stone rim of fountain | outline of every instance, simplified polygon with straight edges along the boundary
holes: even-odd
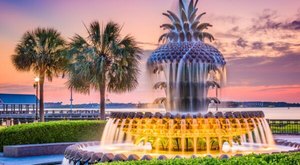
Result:
[[[212,113],[214,112],[209,112],[205,114],[199,113],[169,113],[171,112],[162,113],[158,112],[154,113],[148,112],[144,113],[140,112],[112,112],[110,116],[110,118],[124,119],[128,118],[132,119],[137,118],[141,119],[144,118],[158,118],[163,119],[161,118],[173,119],[177,119],[200,118],[254,118],[256,117],[261,118],[265,117],[263,111],[249,111],[233,112],[229,111],[227,112],[223,112],[219,111],[219,112]]]
[[[155,159],[150,155],[146,155],[148,154],[137,156],[139,155],[133,154],[125,155],[121,153],[97,152],[83,150],[87,147],[100,146],[100,140],[95,142],[85,142],[72,145],[66,148],[64,156],[70,164],[71,162],[75,163],[79,162],[84,163],[92,163],[90,164],[101,162],[124,161],[150,160]],[[140,112],[112,112],[109,118],[116,119],[133,119],[152,118],[165,119],[163,118],[170,119],[178,119],[201,118],[230,118],[228,119],[235,118],[263,118],[265,114],[261,111],[242,111],[240,112],[214,112],[216,113],[209,112],[205,114],[198,113],[194,114],[183,114],[179,113],[175,114],[169,113],[162,113],[158,112],[154,113],[148,112],[144,113]],[[273,152],[270,154],[293,152],[300,152],[300,143],[288,142],[290,141],[279,139],[275,140],[276,145],[285,146],[291,147],[295,149],[293,150],[277,152]],[[165,160],[168,159],[167,156],[162,154],[154,158],[161,160]],[[228,159],[230,155],[222,154],[217,158],[222,159]],[[171,158],[179,159],[183,157],[179,155],[175,155],[175,156]],[[190,158],[197,158],[197,155],[191,155]],[[236,154],[233,156],[241,156],[244,154]],[[208,157],[212,157],[211,155],[207,155]]]
[[[83,148],[91,146],[99,146],[101,142],[94,141],[96,142],[85,142],[72,145],[66,148],[64,155],[65,159],[70,163],[78,163],[76,162],[85,163],[90,163],[92,164],[102,162],[124,161],[130,161],[147,160],[151,160],[155,158],[151,156],[146,154],[141,156],[141,157],[135,154],[131,154],[127,156],[123,154],[119,153],[115,154],[111,153],[95,152],[84,151]],[[277,139],[276,138],[275,143],[278,145],[282,146],[286,146],[294,148],[294,150],[285,151],[279,152],[273,152],[269,154],[272,154],[284,153],[295,152],[300,152],[300,143],[292,142],[287,141],[289,140]],[[164,160],[168,159],[164,154],[154,157],[159,160]],[[222,159],[226,159],[230,158],[230,156],[226,154],[222,154],[216,158]],[[183,157],[177,155],[172,158],[169,159],[179,159]],[[244,155],[242,154],[236,154],[232,156],[235,157],[239,157]],[[190,158],[199,158],[195,155],[191,155]],[[212,156],[208,154],[206,157],[211,157],[212,159]],[[261,154],[265,154],[267,153],[263,153]]]

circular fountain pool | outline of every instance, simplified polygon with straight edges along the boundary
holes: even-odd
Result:
[[[117,113],[112,113],[103,133],[101,142],[82,143],[68,147],[65,153],[65,159],[64,164],[69,164],[70,162],[105,161],[133,160],[158,158],[163,159],[184,157],[188,158],[192,156],[196,157],[209,155],[217,157],[223,154],[230,156],[238,155],[281,152],[292,151],[300,148],[300,144],[284,142],[280,143],[281,145],[275,144],[269,127],[263,113],[259,111],[253,111],[249,112],[225,112],[227,113],[218,112],[214,114],[210,112],[204,115],[200,114],[185,114],[185,115],[166,113],[167,114],[155,113],[125,113],[121,112]]]
[[[195,152],[197,153],[191,152],[183,152],[185,153],[172,152],[160,151],[158,152],[151,150],[151,145],[138,145],[138,146],[131,143],[119,143],[121,144],[103,145],[105,146],[98,145],[94,145],[83,147],[80,149],[84,152],[106,153],[119,154],[123,154],[127,156],[134,154],[139,155],[137,156],[142,157],[145,155],[150,155],[154,158],[156,158],[161,155],[165,155],[168,158],[173,158],[179,155],[182,157],[190,158],[193,155],[198,157],[202,157],[207,155],[211,155],[216,157],[225,154],[232,156],[236,155],[237,154],[245,154],[258,153],[256,154],[265,153],[282,152],[286,151],[290,151],[295,149],[294,147],[277,145],[270,146],[261,144],[251,143],[242,143],[242,144],[231,147],[229,146],[227,151],[218,152],[216,151],[211,151],[208,153],[205,151]],[[225,149],[225,144],[224,147]]]
[[[91,164],[99,162],[123,161],[144,160],[158,159],[163,160],[163,159],[182,158],[192,158],[209,156],[222,158],[222,156],[230,157],[235,156],[240,156],[253,153],[258,154],[266,154],[284,152],[296,152],[300,150],[300,144],[296,143],[292,143],[284,141],[278,141],[279,145],[275,145],[271,146],[253,143],[242,143],[241,145],[233,146],[231,147],[227,145],[228,149],[221,152],[211,151],[210,153],[202,152],[192,153],[194,152],[186,152],[182,153],[174,152],[167,152],[159,151],[159,152],[151,150],[151,145],[148,144],[144,145],[135,145],[131,143],[125,143],[106,145],[102,145],[98,142],[80,143],[71,146],[66,149],[65,153],[65,157],[62,164],[65,165],[71,165],[79,163],[86,164]],[[225,148],[225,145],[222,147]]]

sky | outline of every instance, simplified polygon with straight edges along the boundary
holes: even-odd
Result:
[[[208,30],[217,39],[210,44],[218,48],[223,54],[227,62],[227,84],[221,91],[221,101],[273,101],[300,102],[300,0],[200,0],[198,6],[200,12],[208,12],[201,21],[210,23],[214,26]],[[144,51],[140,67],[139,86],[134,91],[122,94],[107,93],[107,97],[113,102],[135,103],[140,102],[151,102],[156,98],[164,94],[160,91],[154,91],[149,76],[146,71],[145,62],[153,50],[157,49],[158,38],[164,31],[159,26],[168,21],[162,14],[168,10],[177,11],[178,0],[88,0],[0,0],[0,93],[25,93],[34,94],[33,83],[35,75],[31,72],[18,72],[11,63],[11,57],[14,53],[14,49],[24,33],[37,27],[52,27],[60,31],[67,41],[75,34],[87,35],[83,24],[88,24],[96,19],[104,24],[109,21],[115,21],[123,26],[122,35],[130,34],[135,37]],[[62,102],[69,105],[70,93],[65,84],[66,79],[57,78],[50,82],[45,83],[45,102]],[[99,92],[93,90],[90,95],[74,94],[74,104],[99,102]]]

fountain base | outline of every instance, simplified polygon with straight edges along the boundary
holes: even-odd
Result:
[[[227,153],[223,152],[213,152],[209,153],[202,152],[195,154],[186,152],[185,154],[159,152],[159,153],[152,152],[140,146],[137,146],[133,144],[117,144],[102,146],[101,147],[100,142],[95,142],[81,143],[70,146],[66,149],[65,153],[65,157],[62,164],[67,165],[75,164],[79,162],[83,164],[87,163],[91,164],[99,162],[123,161],[144,160],[150,160],[155,158],[161,160],[165,159],[180,158],[193,158],[209,156],[210,157],[218,157],[220,158],[226,156],[226,157],[239,156],[245,155],[253,153],[259,154],[272,153],[277,153],[296,152],[300,152],[300,143],[293,143],[282,140],[278,140],[277,145],[271,146],[264,146],[257,144],[252,144],[248,143],[240,145],[237,150],[230,149]]]
[[[182,153],[189,152],[196,153],[201,152],[222,151],[222,146],[226,141],[231,146],[235,143],[239,144],[244,143],[255,143],[268,145],[272,145],[274,144],[272,135],[264,116],[263,112],[259,111],[254,112],[225,112],[227,113],[218,112],[214,114],[210,112],[204,115],[200,113],[196,114],[173,114],[169,113],[163,114],[157,112],[156,114],[148,113],[126,113],[120,112],[112,113],[105,129],[101,144],[103,145],[121,143],[131,143],[136,145],[150,143],[154,152],[177,152]]]
[[[266,153],[294,151],[300,149],[300,144],[296,143],[278,142],[282,145],[275,145],[272,134],[263,112],[259,111],[252,112],[222,112],[202,114],[188,114],[154,113],[156,114],[148,113],[132,112],[128,113],[120,112],[116,112],[112,113],[105,127],[101,142],[84,143],[73,145],[67,148],[65,152],[65,159],[63,164],[67,165],[73,162],[87,162],[91,163],[111,161],[140,160],[149,160],[153,158],[163,159],[184,157],[186,158],[204,156],[210,155],[217,156],[224,154],[228,156],[241,155],[255,153]]]

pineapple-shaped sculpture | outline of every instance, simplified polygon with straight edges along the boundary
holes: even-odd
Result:
[[[202,16],[206,14],[205,12],[200,14],[201,15],[197,15],[198,8],[196,8],[198,1],[198,0],[194,3],[194,2],[195,1],[191,0],[188,6],[183,0],[179,0],[179,16],[170,11],[167,11],[167,13],[163,13],[164,16],[168,17],[171,21],[172,24],[165,24],[161,25],[161,28],[163,28],[168,31],[161,36],[159,40],[159,41],[166,40],[170,42],[174,42],[195,41],[204,41],[205,37],[211,41],[215,38],[209,33],[203,31],[207,28],[212,26],[211,24],[207,23],[200,23],[200,20]]]
[[[211,41],[215,38],[210,34],[204,31],[213,25],[206,23],[201,23],[201,17],[206,13],[197,14],[198,10],[197,5],[199,0],[192,0],[188,3],[182,0],[179,0],[179,14],[177,15],[170,11],[162,14],[170,19],[171,23],[160,25],[166,32],[158,39],[164,44],[154,51],[148,60],[149,67],[154,73],[159,74],[164,73],[167,82],[159,82],[156,86],[164,87],[166,94],[166,98],[155,100],[158,102],[160,100],[164,101],[167,111],[172,112],[206,112],[209,104],[212,101],[218,102],[218,100],[213,98],[207,98],[207,91],[212,86],[219,87],[219,82],[222,77],[222,72],[225,62],[223,55],[214,47],[203,42],[206,38]]]

